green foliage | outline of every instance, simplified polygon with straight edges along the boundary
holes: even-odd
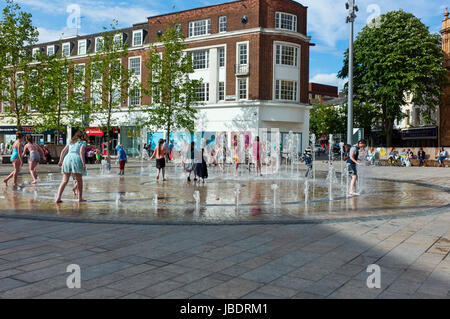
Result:
[[[310,110],[310,131],[318,136],[325,134],[325,135],[341,133],[345,132],[345,126],[346,124],[345,119],[342,115],[341,106],[327,105],[328,104],[318,103]]]
[[[155,44],[150,48],[146,67],[150,71],[145,86],[142,87],[144,93],[152,98],[152,104],[143,107],[143,112],[148,116],[144,119],[143,124],[154,129],[165,129],[168,137],[172,130],[182,129],[194,132],[194,122],[197,112],[195,108],[196,101],[195,92],[202,81],[196,80],[191,80],[188,74],[194,73],[191,55],[184,52],[186,46],[183,35],[179,29],[175,27],[175,23],[171,25],[160,38],[162,45],[161,52]]]
[[[38,31],[32,24],[31,14],[22,11],[19,5],[10,0],[6,0],[6,5],[3,9],[0,24],[0,100],[8,104],[4,108],[5,113],[1,116],[14,119],[18,129],[32,118],[27,110],[26,106],[31,104],[35,93],[33,92],[36,87],[31,81],[37,78],[32,73],[36,67],[32,64],[33,60],[29,47],[36,43],[38,39]]]
[[[378,109],[387,140],[387,145],[390,146],[392,141],[392,131],[394,121],[403,117],[401,106],[406,103],[404,93],[408,91],[413,94],[413,102],[417,105],[423,105],[433,110],[440,104],[441,88],[446,82],[446,70],[442,64],[443,55],[440,45],[440,35],[430,34],[428,28],[412,14],[400,10],[389,12],[381,16],[379,27],[367,26],[360,32],[355,42],[354,71],[354,90],[356,99],[372,106],[374,110]],[[344,60],[344,65],[338,76],[344,78],[348,76],[348,50]]]
[[[66,57],[60,57],[56,55],[48,56],[41,55],[39,59],[38,69],[35,73],[38,81],[34,81],[36,86],[36,91],[33,96],[33,110],[37,111],[39,115],[35,120],[35,126],[40,131],[56,129],[58,136],[63,130],[63,126],[68,124],[67,120],[69,92],[70,86],[70,81],[72,70]],[[56,140],[59,142],[59,138]]]

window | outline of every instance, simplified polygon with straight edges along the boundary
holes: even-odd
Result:
[[[33,48],[32,51],[32,55],[33,59],[36,59],[38,54],[40,53],[40,48]]]
[[[130,58],[129,63],[129,68],[133,75],[136,76],[140,76],[141,74],[141,58],[139,57],[133,57],[135,58]]]
[[[247,43],[242,43],[238,45],[238,64],[240,65],[244,65],[248,64],[248,48]]]
[[[282,29],[296,32],[297,30],[297,16],[291,14],[278,12],[276,14],[276,18],[275,27],[278,29]]]
[[[182,30],[182,25],[180,24],[175,24],[175,29],[177,33],[180,33]]]
[[[102,37],[97,37],[95,40],[95,52],[101,52],[103,50],[104,44],[104,38]]]
[[[85,65],[83,64],[78,64],[74,66],[74,76],[73,80],[74,92],[79,96],[84,94],[85,72]]]
[[[123,43],[123,36],[120,32],[119,34],[115,34],[113,39],[114,43],[116,46],[117,47],[121,47]]]
[[[298,65],[298,54],[299,50],[298,47],[286,45],[276,45],[276,64],[279,65],[295,66],[296,68]]]
[[[133,46],[141,46],[143,43],[143,30],[139,30],[137,31],[133,31]]]
[[[134,89],[130,91],[129,96],[129,105],[132,106],[139,106],[140,104],[140,97],[141,99],[140,93],[140,89],[138,88],[134,88]]]
[[[225,67],[225,47],[224,49],[223,47],[218,49],[219,63],[219,67]]]
[[[192,52],[192,55],[193,67],[195,70],[202,69],[207,69],[209,66],[209,51],[207,50],[202,50],[200,51],[196,51]]]
[[[209,101],[209,83],[202,83],[197,89],[195,93],[196,101],[203,102]]]
[[[211,33],[211,22],[210,18],[205,20],[195,21],[189,23],[189,37],[192,37],[206,35]]]
[[[227,30],[227,18],[226,16],[222,16],[220,17],[219,18],[219,32],[226,32]]]
[[[87,40],[85,39],[83,40],[79,40],[78,43],[78,55],[85,55],[87,51]]]
[[[247,99],[247,79],[238,79],[238,93],[239,99]]]
[[[49,46],[47,46],[47,55],[50,56],[54,55],[55,53],[55,46],[53,45]]]
[[[92,81],[99,82],[103,81],[102,80],[102,76],[101,69],[102,68],[101,64],[97,63],[95,63],[91,65],[91,67]]]
[[[294,81],[276,80],[275,97],[275,99],[280,100],[296,101],[297,99],[297,83],[298,82]]]
[[[69,57],[70,55],[70,45],[71,47],[70,43],[64,43],[62,46],[62,55],[66,57]]]
[[[220,101],[224,101],[225,99],[225,86],[224,82],[219,82],[218,85],[218,100]]]

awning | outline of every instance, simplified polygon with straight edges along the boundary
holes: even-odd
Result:
[[[86,132],[88,136],[103,136],[104,134],[101,130],[100,128],[88,128],[84,130],[86,131],[84,132]]]

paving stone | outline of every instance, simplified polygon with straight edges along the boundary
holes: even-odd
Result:
[[[125,257],[119,258],[116,260],[123,262],[131,264],[138,265],[143,264],[150,261],[149,259],[144,257],[138,256],[127,256]]]
[[[210,275],[209,277],[203,278],[189,284],[185,286],[183,286],[183,290],[197,294],[211,288],[219,285],[223,283],[224,281],[212,278]]]
[[[167,293],[184,285],[184,283],[182,283],[170,280],[165,280],[167,281],[161,282],[161,283],[149,286],[147,288],[137,291],[138,294],[144,295],[153,298]]]
[[[185,273],[178,276],[173,277],[172,280],[183,283],[190,283],[199,279],[207,276],[211,274],[209,271],[200,270],[196,269],[191,270]]]
[[[247,272],[251,270],[251,268],[246,267],[238,265],[234,265],[230,267],[222,270],[220,271],[223,275],[224,274],[232,276],[238,276]]]
[[[284,287],[281,287],[273,285],[265,285],[257,290],[255,293],[261,293],[275,296],[285,298],[290,298],[297,294],[296,290]]]
[[[86,281],[107,275],[133,266],[132,264],[122,262],[115,260],[116,261],[112,261],[100,264],[86,268],[86,269],[82,268],[81,271],[81,277],[83,281],[86,280]]]
[[[10,278],[2,278],[4,279],[0,279],[0,292],[2,292],[19,287],[26,285],[26,283],[21,281]]]
[[[299,291],[297,290],[302,290],[316,282],[313,281],[299,278],[290,276],[291,275],[286,275],[288,276],[283,276],[271,282],[271,285],[293,289]]]
[[[174,290],[172,291],[167,293],[160,296],[156,297],[156,299],[187,299],[192,296],[193,296],[193,293],[182,290]]]
[[[231,280],[221,284],[206,291],[203,294],[212,296],[217,298],[226,299],[232,299],[239,298],[259,288],[262,284],[257,282],[240,278],[235,278]]]
[[[252,270],[240,276],[242,278],[250,280],[259,282],[266,283],[270,282],[290,272],[296,268],[289,266],[276,264],[272,263],[268,263],[258,268]]]
[[[118,298],[124,295],[124,293],[120,291],[104,287],[94,289],[87,292],[84,292],[73,296],[69,298],[71,299],[113,299]]]

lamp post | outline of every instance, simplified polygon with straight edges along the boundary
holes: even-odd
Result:
[[[346,19],[346,23],[350,23],[350,29],[349,52],[349,71],[348,94],[348,112],[347,135],[347,143],[352,145],[353,129],[353,73],[354,47],[353,43],[354,31],[354,22],[356,18],[355,12],[357,12],[358,8],[355,4],[355,0],[349,0],[346,4],[346,9],[350,12]]]

